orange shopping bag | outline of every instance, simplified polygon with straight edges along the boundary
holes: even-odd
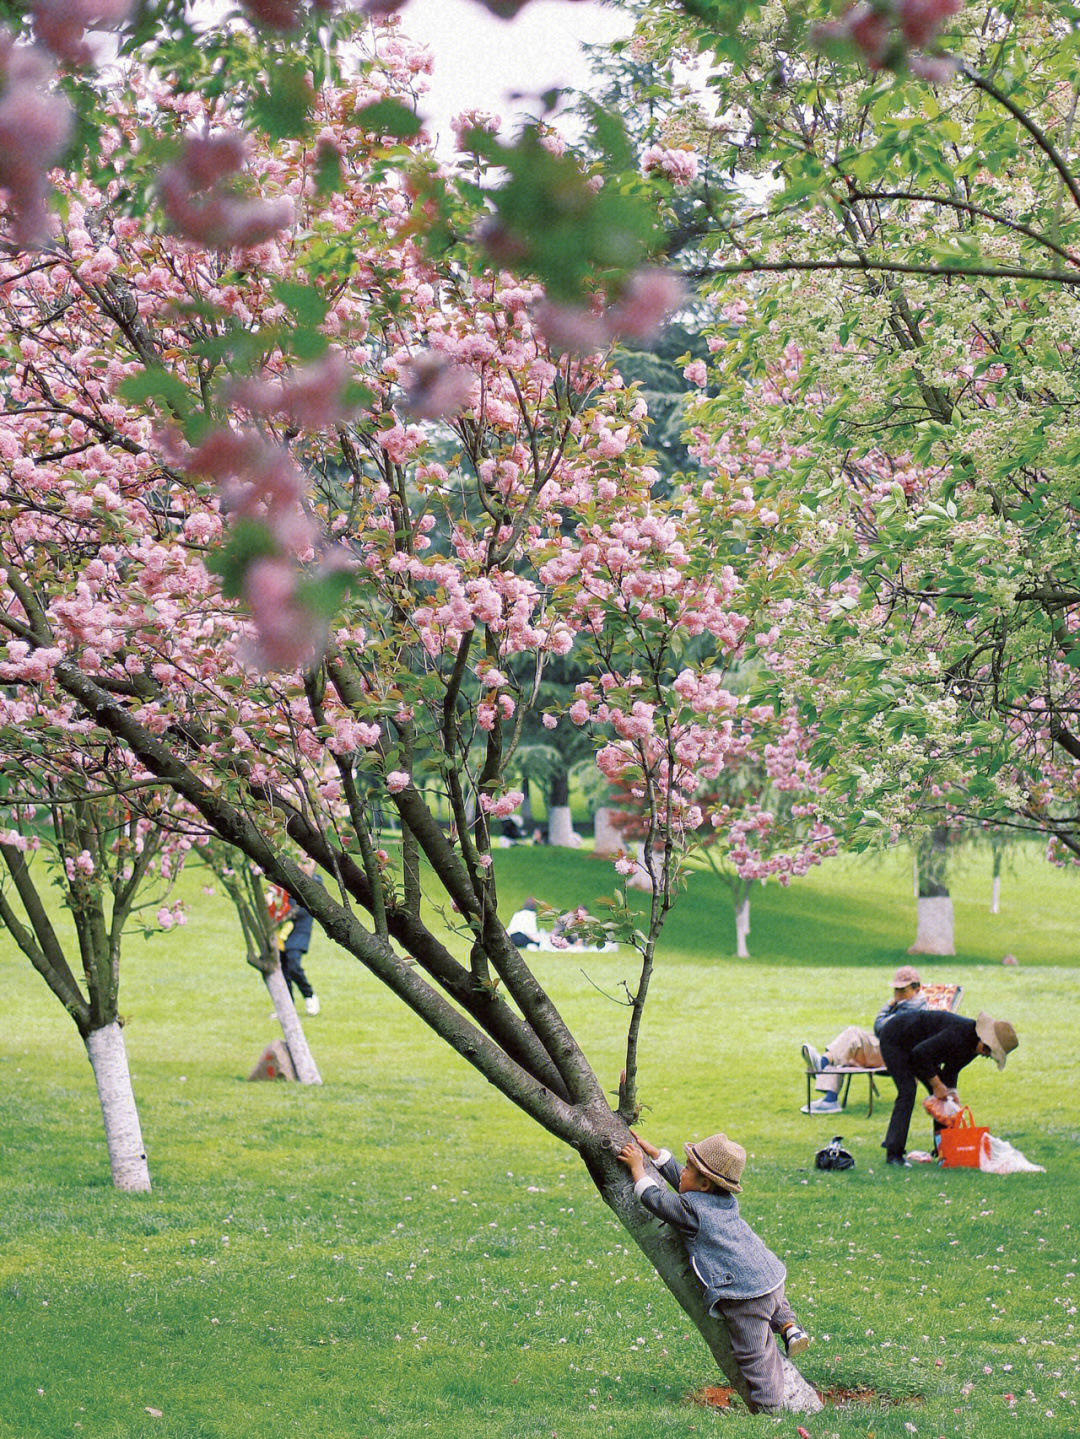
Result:
[[[976,1126],[971,1109],[965,1106],[954,1126],[941,1131],[938,1135],[938,1152],[945,1167],[966,1167],[979,1168],[981,1156],[989,1160],[990,1150],[989,1128]]]

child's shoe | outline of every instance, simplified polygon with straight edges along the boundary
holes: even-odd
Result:
[[[810,1346],[812,1342],[811,1336],[797,1324],[789,1324],[781,1333],[787,1355],[793,1358],[805,1352]]]

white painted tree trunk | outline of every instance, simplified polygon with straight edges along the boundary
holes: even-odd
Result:
[[[573,830],[570,806],[552,805],[549,811],[548,828],[549,844],[553,846],[576,847],[580,844],[580,838]]]
[[[999,913],[1001,879],[1001,875],[995,875],[993,878],[990,912],[995,915]]]
[[[750,929],[750,902],[749,887],[746,891],[737,901],[735,913],[737,957],[744,958],[750,957],[747,942]]]
[[[103,1117],[113,1185],[119,1189],[130,1192],[150,1192],[151,1186],[147,1157],[145,1153],[121,1027],[116,1021],[90,1033],[84,1041],[93,1070]]]
[[[268,975],[264,975],[264,980],[271,997],[276,1015],[282,1027],[284,1040],[294,1067],[298,1081],[303,1084],[318,1085],[322,1082],[284,976],[279,966]]]
[[[613,812],[609,807],[601,806],[596,809],[594,816],[594,854],[601,856],[614,856],[620,848],[625,848],[626,842],[619,831],[612,825],[610,817]]]
[[[955,955],[953,916],[953,904],[950,896],[938,897],[920,897],[917,902],[917,932],[915,944],[908,950],[909,954]]]

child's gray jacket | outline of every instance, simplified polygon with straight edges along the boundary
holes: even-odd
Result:
[[[724,1193],[669,1193],[650,1176],[645,1176],[634,1187],[641,1201],[654,1215],[678,1228],[685,1242],[693,1269],[704,1287],[710,1311],[719,1303],[756,1298],[772,1292],[786,1279],[786,1267],[741,1217],[735,1195]],[[657,1168],[666,1181],[677,1191],[682,1166],[662,1150]]]

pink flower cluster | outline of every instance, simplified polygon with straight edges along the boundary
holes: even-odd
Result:
[[[321,651],[326,639],[326,621],[309,606],[302,594],[304,575],[298,562],[314,558],[319,529],[303,508],[306,489],[304,477],[285,448],[266,445],[257,435],[225,429],[213,433],[190,455],[189,470],[217,480],[226,510],[263,526],[276,552],[260,556],[247,566],[242,583],[243,596],[251,611],[257,642],[249,657],[257,667],[287,672],[311,664]],[[318,573],[328,573],[347,560],[343,552],[334,551],[322,557]]]
[[[190,454],[188,469],[217,481],[226,510],[246,518],[264,522],[277,545],[283,552],[303,558],[311,555],[317,536],[317,528],[305,512],[302,502],[306,492],[306,480],[286,448],[267,444],[252,431],[239,432],[226,428],[213,432]]]
[[[39,42],[59,58],[72,65],[85,65],[93,57],[84,37],[87,30],[117,28],[129,18],[134,0],[33,0],[31,10],[34,33]]]
[[[159,184],[163,209],[177,233],[187,240],[215,249],[250,248],[265,243],[294,222],[294,209],[289,199],[264,200],[239,194],[231,185],[244,166],[246,151],[245,137],[237,130],[188,135],[179,160],[164,168]]]
[[[267,418],[280,416],[291,428],[318,430],[348,423],[355,415],[357,406],[346,402],[346,392],[352,378],[351,368],[342,352],[331,347],[323,358],[276,381],[264,375],[238,380],[228,387],[227,397],[252,414]]]
[[[496,818],[506,818],[522,805],[524,801],[524,793],[515,789],[497,797],[487,794],[480,795],[480,804],[482,812]]]
[[[6,190],[12,218],[12,235],[18,245],[28,248],[42,244],[48,237],[48,170],[57,163],[69,140],[74,120],[67,100],[49,90],[54,75],[48,58],[36,47],[17,45],[9,32],[0,29],[0,188]]]
[[[962,9],[962,0],[858,0],[840,19],[817,27],[816,35],[819,40],[849,41],[859,50],[871,70],[894,68],[905,60],[916,74],[935,83],[945,83],[955,72],[955,63],[946,58],[908,55],[909,49],[922,47],[934,39],[943,24]]]
[[[298,0],[240,0],[243,9],[252,20],[259,24],[283,31],[294,30],[300,22],[301,6]],[[312,7],[314,11],[327,15],[332,14],[336,8],[336,0],[313,0]]]
[[[476,385],[472,372],[447,354],[433,350],[426,350],[413,357],[404,373],[405,395],[400,408],[412,420],[438,420],[452,416],[469,403]]]
[[[534,306],[535,318],[545,338],[554,349],[565,353],[588,354],[601,353],[617,340],[624,338],[649,339],[685,298],[685,284],[675,272],[655,267],[644,267],[632,276],[619,299],[605,308],[566,305],[546,299]]]
[[[250,611],[256,630],[257,641],[250,654],[251,663],[258,669],[270,671],[293,671],[312,664],[325,643],[325,624],[297,594],[302,573],[284,557],[257,558],[244,570],[243,597]]]
[[[646,148],[642,155],[641,162],[642,174],[646,177],[659,174],[668,179],[674,186],[685,186],[692,183],[698,178],[699,164],[698,156],[692,150],[684,148],[668,148],[655,144]]]

